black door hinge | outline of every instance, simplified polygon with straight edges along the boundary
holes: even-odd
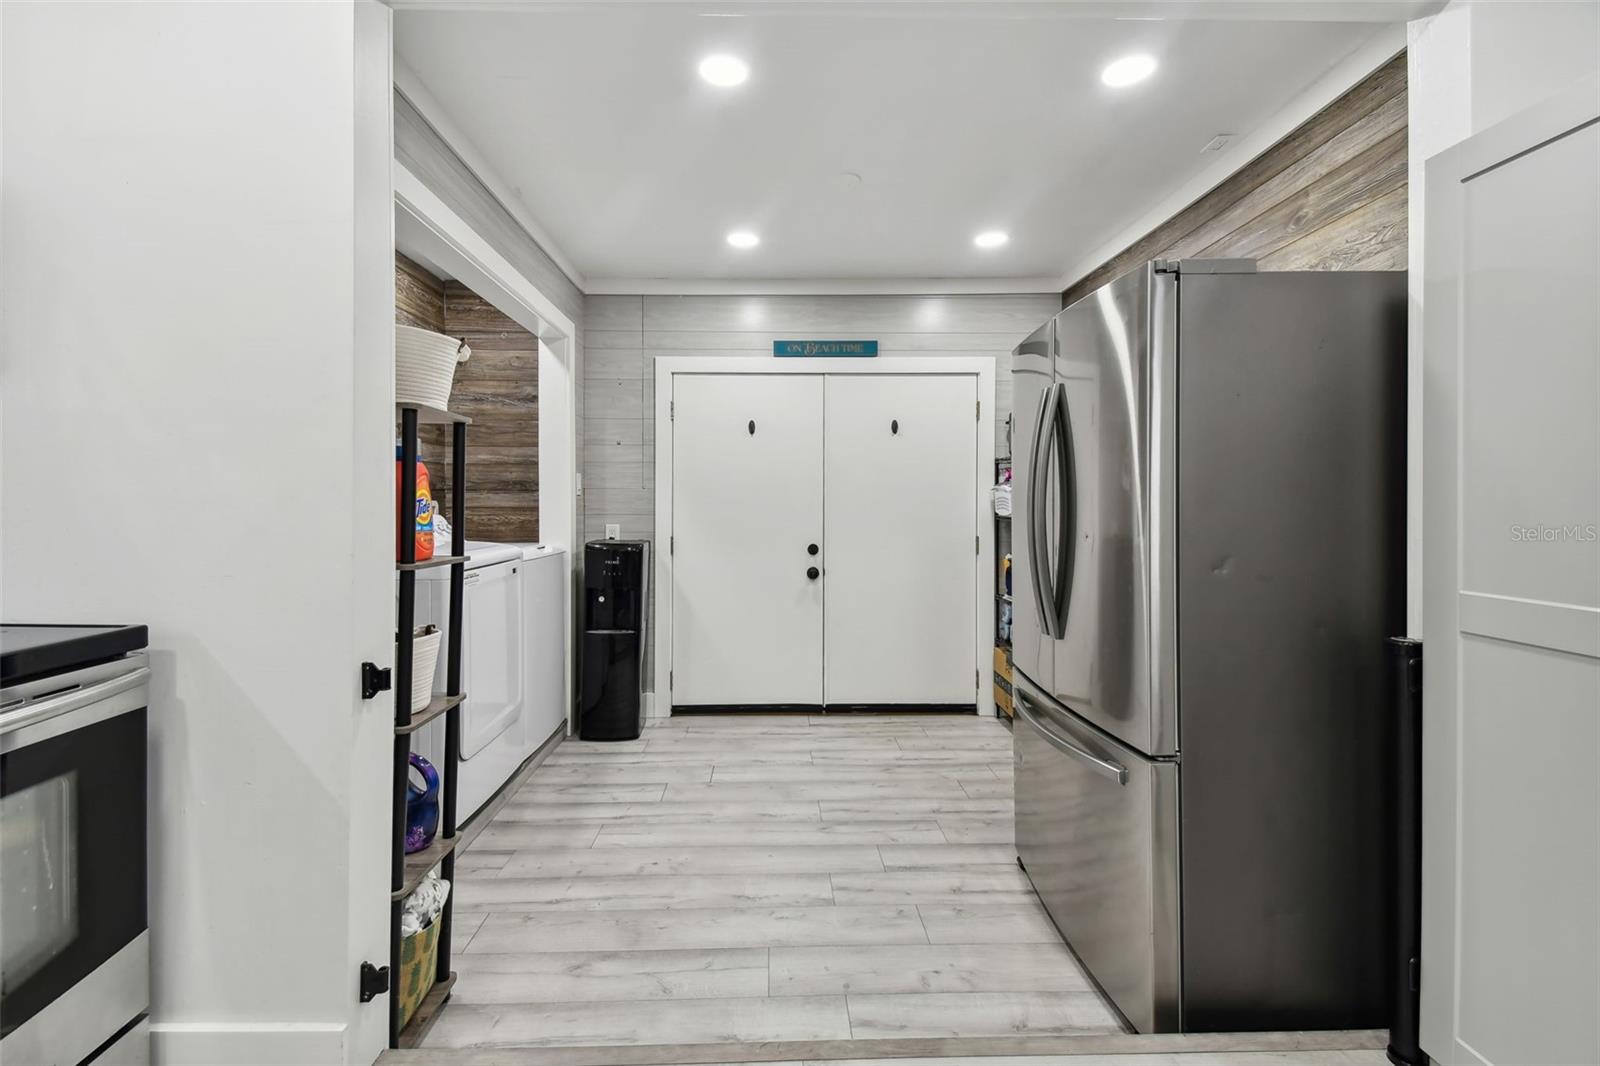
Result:
[[[389,690],[391,686],[391,670],[387,668],[379,668],[374,662],[366,661],[361,664],[361,688],[363,700],[370,700],[374,698],[381,692]]]
[[[390,990],[389,970],[387,966],[379,967],[363,960],[359,969],[359,1000],[363,1003],[369,1002],[377,996]]]

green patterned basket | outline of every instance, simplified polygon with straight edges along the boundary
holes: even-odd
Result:
[[[425,928],[403,939],[401,954],[399,991],[400,999],[400,1026],[404,1028],[435,983],[437,954],[441,915]]]

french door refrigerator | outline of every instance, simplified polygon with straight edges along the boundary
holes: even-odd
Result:
[[[1404,602],[1405,273],[1395,272],[1257,273],[1249,260],[1149,262],[1073,303],[1014,351],[1014,601],[1016,836],[1019,860],[1066,940],[1127,1021],[1140,1032],[1369,1028],[1386,1023],[1391,746],[1382,640],[1402,630]]]

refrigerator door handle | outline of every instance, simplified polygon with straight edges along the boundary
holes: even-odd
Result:
[[[1126,785],[1128,780],[1128,770],[1116,762],[1099,757],[1051,731],[1030,709],[1027,697],[1018,688],[1016,706],[1019,715],[1051,746],[1085,763],[1102,775],[1114,780],[1120,785]]]
[[[1059,441],[1056,452],[1059,482],[1059,505],[1057,549],[1052,594],[1055,632],[1058,637],[1065,635],[1072,586],[1075,573],[1076,521],[1077,504],[1073,431],[1065,383],[1057,383],[1053,430]]]
[[[1046,539],[1048,530],[1042,505],[1049,472],[1040,458],[1048,457],[1056,387],[1054,383],[1042,390],[1030,451],[1029,480],[1027,488],[1027,528],[1026,532],[1029,569],[1039,626],[1045,637],[1055,638],[1054,580],[1047,570],[1048,558],[1041,559],[1040,544]]]

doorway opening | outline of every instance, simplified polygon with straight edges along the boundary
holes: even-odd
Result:
[[[565,552],[563,663],[567,664],[563,702],[571,728],[573,707],[574,552],[579,545],[577,493],[577,327],[572,320],[398,160],[394,167],[396,253],[441,284],[442,320],[450,319],[450,283],[457,285],[457,325],[470,325],[494,347],[510,346],[485,361],[491,369],[466,372],[513,379],[495,383],[498,396],[463,390],[461,402],[497,412],[488,431],[513,435],[512,453],[504,453],[480,432],[470,437],[468,480],[489,472],[514,488],[509,498],[476,501],[469,508],[473,539],[501,539],[491,534],[494,529],[534,533],[526,538]],[[532,372],[533,419],[514,409],[529,399],[515,379],[525,370]],[[415,293],[426,314],[432,292]],[[408,275],[409,283],[427,289],[429,280]],[[507,400],[514,410],[508,417],[502,412]],[[484,515],[498,525],[484,526]]]

